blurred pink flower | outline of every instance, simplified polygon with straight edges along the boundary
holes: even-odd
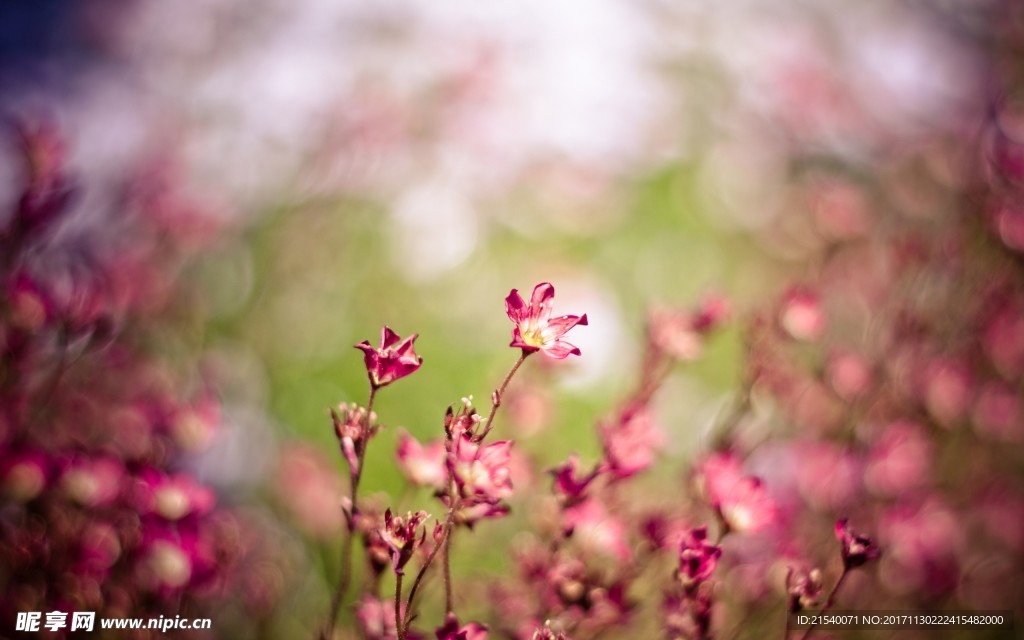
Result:
[[[697,485],[702,488],[706,499],[711,506],[716,509],[730,530],[738,532],[758,532],[776,521],[778,509],[775,503],[765,490],[762,481],[756,477],[743,474],[740,460],[731,453],[717,453],[710,456],[697,466]]]
[[[437,490],[443,490],[447,482],[446,457],[444,442],[437,440],[426,444],[422,444],[407,432],[403,430],[399,432],[396,455],[399,467],[409,481],[418,486],[432,487]]]
[[[797,288],[788,292],[783,299],[778,322],[786,334],[795,340],[803,342],[817,342],[822,336],[826,328],[826,319],[819,296],[811,291]]]
[[[473,622],[460,626],[457,618],[454,613],[449,612],[446,617],[444,626],[437,628],[435,632],[437,640],[485,640],[488,636],[488,626]]]
[[[306,445],[295,444],[287,447],[281,456],[277,472],[277,492],[281,501],[295,517],[299,525],[307,534],[320,539],[329,539],[342,531],[343,515],[341,506],[342,486],[334,467],[321,452]]]
[[[938,358],[928,363],[923,373],[924,379],[924,395],[923,400],[925,407],[941,426],[950,427],[960,422],[966,415],[972,401],[973,389],[972,376],[965,366],[954,360],[946,358]]]
[[[828,383],[838,396],[847,402],[851,402],[864,394],[869,388],[873,381],[873,374],[870,363],[859,353],[848,351],[834,351],[829,357],[826,363],[826,376]]]
[[[889,424],[871,450],[864,473],[864,484],[876,494],[887,496],[896,496],[921,486],[927,482],[934,453],[934,445],[919,425],[905,420]]]
[[[655,422],[650,410],[645,405],[629,406],[621,412],[617,421],[606,422],[599,425],[598,430],[605,456],[605,467],[617,479],[627,478],[650,467],[659,448],[664,444],[665,438]]]
[[[722,553],[721,547],[707,542],[707,528],[703,526],[689,530],[681,541],[679,549],[679,568],[677,574],[678,579],[688,591],[692,591],[700,584],[707,581],[711,576],[716,568]]]
[[[579,470],[579,456],[572,453],[565,462],[550,470],[551,474],[554,478],[553,492],[560,498],[563,505],[570,506],[584,499],[584,494],[587,488],[599,474],[600,466],[585,476],[580,477]]]
[[[382,387],[413,373],[419,369],[423,360],[415,354],[413,343],[418,336],[414,333],[403,340],[388,327],[384,325],[382,332],[380,348],[375,348],[367,341],[362,341],[354,346],[364,352],[364,361],[371,384],[375,388]]]
[[[552,302],[555,291],[551,283],[541,283],[534,288],[529,307],[514,288],[506,298],[506,308],[508,316],[515,325],[511,347],[521,348],[524,354],[541,351],[550,358],[563,359],[570,355],[580,355],[580,350],[571,344],[563,341],[562,337],[576,325],[587,325],[587,315],[577,316],[568,315],[551,318]]]
[[[723,519],[731,531],[742,532],[759,532],[777,520],[777,508],[775,503],[768,495],[760,479],[753,476],[745,476],[718,497],[717,506]]]
[[[625,525],[601,503],[596,500],[586,500],[563,510],[563,527],[567,534],[578,540],[585,549],[611,555],[621,562],[627,562],[633,555],[627,540]]]
[[[849,525],[847,518],[840,518],[835,525],[835,534],[841,545],[841,554],[845,569],[849,569],[861,566],[870,560],[878,558],[880,554],[879,549],[871,538],[854,532]]]
[[[819,600],[823,593],[823,588],[821,571],[817,568],[809,569],[802,567],[795,570],[791,567],[787,570],[786,581],[786,587],[789,599],[789,612],[794,613],[817,606]]]
[[[666,310],[656,310],[651,313],[648,320],[649,339],[654,347],[674,358],[683,361],[691,361],[699,357],[703,349],[704,337],[723,323],[730,313],[730,307],[727,299],[717,295],[710,295],[704,299],[695,311],[682,312]]]

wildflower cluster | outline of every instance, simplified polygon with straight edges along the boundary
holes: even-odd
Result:
[[[126,209],[106,221],[114,231],[98,238],[70,224],[81,219],[75,207],[87,187],[68,165],[69,152],[59,131],[50,122],[28,122],[15,126],[21,191],[10,212],[0,215],[0,554],[0,621],[9,630],[18,611],[93,611],[102,616],[173,614],[184,600],[224,605],[228,590],[249,584],[243,595],[254,612],[275,600],[274,586],[243,570],[246,558],[261,545],[258,530],[233,511],[218,505],[217,493],[189,472],[188,456],[208,446],[221,420],[214,396],[148,351],[149,330],[156,328],[181,294],[173,284],[177,268],[191,251],[185,225],[171,224],[165,216],[186,215],[194,208],[157,174],[140,176],[121,185]],[[127,237],[135,250],[124,251]]]

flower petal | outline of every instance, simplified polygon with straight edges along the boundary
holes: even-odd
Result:
[[[508,316],[512,322],[518,324],[522,321],[525,308],[525,302],[516,289],[512,289],[505,300],[506,304],[506,309]]]
[[[545,282],[537,285],[534,289],[531,298],[530,317],[536,321],[544,321],[550,316],[553,298],[555,293],[554,287],[549,283]]]
[[[573,345],[563,341],[557,340],[550,344],[547,344],[541,349],[544,354],[553,359],[563,360],[570,355],[581,355],[581,351]]]
[[[381,350],[387,349],[400,341],[400,337],[395,332],[385,325],[382,329],[381,346]]]

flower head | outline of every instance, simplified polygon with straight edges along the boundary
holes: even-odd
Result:
[[[789,612],[794,613],[816,606],[823,592],[823,588],[821,571],[817,568],[809,570],[803,568],[795,570],[790,566],[786,578],[786,585],[789,598]]]
[[[448,612],[444,625],[436,629],[435,633],[437,640],[485,640],[488,636],[488,626],[473,622],[468,623],[461,627],[454,613]]]
[[[404,567],[411,558],[416,548],[425,541],[426,531],[422,524],[429,516],[421,510],[415,513],[408,512],[405,518],[394,516],[389,508],[385,513],[385,527],[379,531],[380,537],[387,546],[395,573],[399,575],[404,574]]]
[[[380,348],[374,348],[369,342],[365,340],[353,346],[364,352],[364,359],[368,376],[373,387],[377,388],[385,386],[418,370],[422,363],[422,358],[415,353],[413,343],[419,334],[412,334],[403,340],[393,331],[385,325],[382,330],[381,344]]]
[[[364,451],[368,440],[376,434],[379,429],[378,425],[374,424],[376,417],[374,413],[367,414],[366,409],[354,404],[341,403],[336,411],[332,408],[330,412],[339,445],[353,475],[358,474],[360,465],[360,452]]]
[[[678,578],[685,588],[692,589],[709,579],[716,567],[722,552],[721,547],[707,543],[707,528],[703,526],[690,530],[680,542]]]
[[[410,482],[418,486],[429,486],[439,490],[443,489],[447,482],[446,459],[446,454],[443,441],[435,441],[423,444],[407,432],[403,431],[399,433],[396,455],[399,467]]]
[[[512,489],[509,466],[512,441],[501,441],[486,445],[477,444],[470,436],[462,435],[454,443],[452,453],[447,460],[462,497],[472,502],[485,502],[494,504],[511,495]]]
[[[511,347],[521,348],[524,354],[540,351],[552,359],[565,359],[569,354],[580,355],[580,350],[572,344],[563,341],[562,337],[576,325],[587,325],[587,316],[574,316],[568,315],[551,318],[551,309],[555,288],[549,283],[541,283],[534,288],[529,306],[525,302],[516,289],[512,289],[506,300],[506,308],[508,316],[515,325]]]
[[[849,569],[861,566],[868,561],[879,557],[880,551],[876,544],[868,537],[854,532],[849,525],[847,518],[841,518],[836,522],[835,531],[836,538],[841,542],[841,552],[845,569]]]

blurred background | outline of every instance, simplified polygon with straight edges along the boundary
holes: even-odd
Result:
[[[687,308],[715,292],[731,300],[734,322],[708,341],[700,360],[671,375],[655,406],[666,444],[644,487],[683,494],[689,460],[715,443],[716,428],[749,377],[749,323],[802,282],[817,282],[848,242],[860,247],[839,270],[870,283],[885,270],[871,253],[896,230],[953,228],[975,186],[994,103],[1013,95],[1020,16],[997,1],[819,3],[764,0],[721,3],[605,0],[501,3],[315,0],[197,0],[190,2],[11,0],[0,3],[0,110],[9,122],[43,119],[61,133],[64,165],[81,186],[46,246],[34,254],[36,274],[58,270],[86,237],[90,254],[127,256],[122,278],[150,265],[169,294],[122,324],[149,363],[174,370],[178,398],[217,399],[217,425],[200,451],[153,459],[155,467],[188,474],[267,533],[272,551],[253,560],[260,622],[211,614],[218,637],[302,637],[326,610],[344,528],[338,505],[347,477],[327,411],[340,402],[366,403],[365,369],[353,343],[376,339],[383,323],[403,336],[416,332],[423,370],[382,392],[375,409],[386,427],[369,448],[362,495],[382,494],[438,514],[427,491],[410,489],[394,466],[395,438],[402,428],[423,440],[440,436],[445,407],[471,395],[483,404],[515,358],[502,300],[513,287],[528,293],[538,281],[555,283],[555,313],[587,313],[591,323],[571,336],[584,356],[557,363],[532,361],[515,383],[497,435],[517,439],[517,487],[524,496],[548,491],[543,471],[576,450],[592,462],[601,452],[591,426],[634,386],[650,308]],[[509,569],[508,544],[529,522],[530,509],[513,506],[513,516],[463,537],[456,575],[498,574]],[[13,212],[24,179],[14,135],[0,154],[0,205]],[[794,433],[792,417],[765,398],[746,440]],[[871,322],[870,298],[852,298],[832,311],[858,328]],[[124,233],[126,209],[161,219],[142,243]],[[175,255],[152,249],[173,235]],[[1007,477],[1021,478],[1016,453]]]

